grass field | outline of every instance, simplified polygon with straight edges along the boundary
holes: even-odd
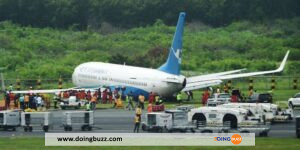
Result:
[[[199,147],[173,147],[169,146],[161,147],[156,146],[150,147],[118,147],[120,146],[110,147],[107,146],[103,147],[45,147],[44,144],[44,138],[28,137],[10,137],[6,138],[0,138],[0,149],[3,150],[38,150],[42,149],[49,150],[100,150],[98,149],[105,150],[113,150],[117,149],[128,150],[155,150],[159,149],[168,150],[183,150],[190,149],[194,150],[198,149],[205,150],[241,150],[254,150],[252,149],[259,150],[295,150],[300,148],[300,143],[299,139],[293,138],[256,138],[256,146],[242,147],[222,147],[218,146],[210,147],[203,146]]]

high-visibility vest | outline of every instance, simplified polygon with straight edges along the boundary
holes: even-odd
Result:
[[[86,105],[86,109],[89,110],[90,110],[90,106],[91,107],[90,103],[87,103]]]
[[[177,99],[178,101],[182,99],[182,95],[181,94],[177,94]]]
[[[136,110],[136,114],[139,115],[143,114],[142,113],[142,112],[141,108],[137,108]]]
[[[136,116],[135,117],[135,123],[139,123],[140,121],[140,117]]]

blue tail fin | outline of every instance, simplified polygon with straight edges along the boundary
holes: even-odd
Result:
[[[175,33],[173,39],[171,47],[169,51],[169,53],[167,61],[160,67],[158,69],[164,72],[165,72],[176,75],[180,75],[181,54],[182,52],[182,38],[183,34],[185,17],[185,13],[183,12],[182,11],[179,15]]]

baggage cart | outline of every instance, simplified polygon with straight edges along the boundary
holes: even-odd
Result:
[[[66,111],[65,113],[64,111],[63,122],[63,126],[65,131],[72,131],[73,127],[77,126],[81,127],[81,130],[84,131],[86,130],[91,131],[94,123],[94,115],[93,111]]]
[[[268,132],[270,131],[270,124],[268,123],[259,123],[255,121],[246,121],[241,124],[238,125],[238,128],[235,129],[231,128],[230,121],[229,121],[222,123],[211,123],[207,124],[207,123],[203,121],[199,121],[196,125],[197,127],[196,131],[203,133],[258,133],[259,136],[266,137],[268,136]]]
[[[144,131],[163,132],[174,132],[172,131],[186,132],[189,130],[193,133],[196,126],[189,124],[188,121],[187,112],[180,110],[167,110],[164,112],[152,112],[147,114],[146,117],[145,122],[142,123],[142,130]]]
[[[23,127],[25,132],[28,132],[26,131],[32,132],[34,126],[35,127],[42,127],[42,130],[47,133],[52,124],[52,116],[50,112],[22,112],[21,117],[21,124]]]
[[[20,112],[18,111],[11,110],[8,110],[4,111],[0,111],[0,128],[4,128],[2,129],[6,130],[10,129],[14,131],[16,130],[16,127],[20,126]]]

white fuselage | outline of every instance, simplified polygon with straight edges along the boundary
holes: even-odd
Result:
[[[152,92],[156,93],[162,96],[171,96],[175,93],[181,91],[184,87],[185,77],[166,73],[156,69],[152,69],[137,67],[122,65],[113,64],[98,62],[87,62],[89,63],[84,63],[76,67],[73,73],[72,78],[73,82],[77,87],[86,88],[98,88],[103,86],[118,87],[126,87],[126,92],[140,92],[141,91],[149,93]],[[140,93],[133,93],[138,94]]]

